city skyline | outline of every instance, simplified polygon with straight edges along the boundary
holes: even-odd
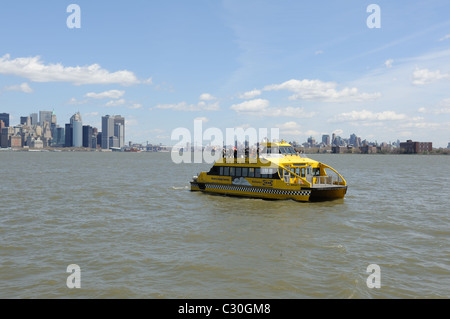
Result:
[[[39,110],[39,118],[37,113],[32,113],[27,116],[20,116],[20,123],[11,123],[9,113],[0,113],[0,148],[34,148],[61,147],[103,149],[122,149],[126,146],[125,141],[125,118],[119,115],[108,115],[102,116],[102,123],[101,130],[88,124],[84,125],[80,112],[77,112],[70,117],[69,122],[64,123],[62,128],[57,121],[57,116],[54,111],[45,111]]]
[[[172,145],[171,132],[180,126],[192,130],[194,119],[202,120],[205,128],[216,127],[224,131],[229,127],[280,128],[280,138],[302,142],[313,136],[317,141],[325,134],[349,137],[352,133],[370,141],[387,142],[399,140],[430,141],[437,148],[446,148],[450,141],[450,96],[447,92],[450,81],[450,21],[447,16],[450,4],[445,0],[412,1],[407,4],[377,1],[375,8],[356,0],[341,2],[326,1],[321,3],[293,1],[275,2],[254,0],[136,2],[76,1],[80,9],[78,25],[69,23],[73,13],[66,11],[70,3],[52,2],[41,3],[20,0],[3,4],[0,19],[2,46],[0,53],[0,112],[10,113],[10,123],[19,123],[24,115],[37,114],[36,110],[50,110],[66,120],[79,111],[84,124],[100,128],[104,114],[123,114],[127,141]],[[120,135],[121,126],[109,128]]]
[[[30,127],[37,124],[45,133],[45,125],[49,125],[48,130],[51,134],[47,136],[51,138],[53,147],[56,145],[64,147],[92,147],[86,145],[98,145],[101,149],[122,148],[130,144],[145,144],[130,140],[125,141],[125,118],[120,115],[105,115],[101,116],[101,131],[96,127],[89,125],[83,125],[81,114],[77,112],[70,117],[69,123],[65,123],[65,129],[61,134],[55,130],[61,128],[57,124],[57,117],[54,111],[45,111],[39,110],[39,118],[37,113],[32,113],[28,116],[20,116],[20,123],[15,124],[10,122],[9,113],[0,113],[0,119],[4,128],[6,119],[12,128],[20,129],[24,125]],[[358,136],[354,133],[350,134],[348,138],[335,133],[329,134],[323,133],[316,141],[316,136],[310,135],[304,141],[294,138],[289,139],[289,142],[295,145],[308,147],[329,146],[349,146],[360,147],[366,145],[386,145],[399,147],[401,142],[399,138],[387,141],[369,140],[364,137]],[[90,142],[88,136],[92,135],[95,129],[95,139],[100,132],[100,140],[96,142]],[[203,147],[213,145],[208,141],[202,141]],[[179,144],[180,140],[173,140],[173,144],[167,144],[166,146],[174,146],[174,144]],[[247,128],[242,130],[245,132],[255,128]],[[59,138],[63,139],[65,143],[59,143]],[[283,136],[279,136],[281,140],[286,140]],[[449,142],[446,148],[450,148],[450,142]],[[425,143],[433,143],[431,140]],[[237,136],[238,142],[242,143]],[[411,139],[405,139],[406,142]],[[69,129],[71,133],[67,133]]]

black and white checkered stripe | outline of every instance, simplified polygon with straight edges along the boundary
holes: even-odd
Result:
[[[286,190],[266,188],[260,188],[248,186],[236,186],[228,185],[210,184],[206,184],[206,189],[215,189],[235,191],[250,192],[255,193],[278,194],[285,195],[304,196],[308,196],[312,193],[311,192],[310,190],[298,191],[290,190]]]

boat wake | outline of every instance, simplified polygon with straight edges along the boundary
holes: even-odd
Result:
[[[189,186],[185,185],[187,186],[180,187],[172,186],[171,189],[174,190],[188,190],[189,188]]]

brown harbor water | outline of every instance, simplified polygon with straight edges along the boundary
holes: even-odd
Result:
[[[337,169],[347,180],[349,189],[345,200],[319,203],[300,203],[292,201],[271,201],[215,196],[189,191],[189,181],[198,171],[210,169],[208,164],[173,164],[169,153],[0,152],[0,298],[341,298],[450,298],[450,156],[400,155],[308,155]],[[79,264],[81,289],[67,288],[67,265]],[[379,264],[381,288],[369,288],[367,267],[372,264]]]

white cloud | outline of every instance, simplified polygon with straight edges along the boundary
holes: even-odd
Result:
[[[423,107],[422,107],[418,109],[418,112],[421,113],[427,113],[427,109]]]
[[[387,60],[386,60],[384,64],[386,67],[387,68],[392,68],[392,65],[394,61],[393,59],[389,59]]]
[[[448,34],[443,37],[438,40],[440,41],[444,41],[450,38],[450,34]]]
[[[393,111],[387,111],[376,113],[365,110],[360,111],[353,111],[339,114],[327,122],[343,122],[366,121],[380,121],[399,120],[403,120],[408,118],[405,114],[399,114]]]
[[[410,123],[406,123],[399,126],[402,128],[406,128],[421,129],[432,129],[445,128],[448,130],[449,126],[450,127],[449,123],[443,123],[425,122],[408,122]]]
[[[108,90],[110,91],[105,91],[100,93],[96,93],[92,92],[86,94],[85,97],[87,97],[97,99],[103,99],[107,98],[112,99],[117,99],[121,97],[125,94],[125,91],[117,90]]]
[[[413,74],[413,82],[411,82],[415,85],[423,85],[438,81],[442,79],[449,78],[450,74],[446,74],[446,73],[442,74],[440,70],[432,71],[431,71],[427,69],[419,69],[417,67]]]
[[[323,50],[317,50],[316,52],[315,50],[315,55],[320,55],[324,53]]]
[[[217,98],[212,95],[208,93],[204,93],[200,95],[199,100],[204,101],[209,101],[214,100]]]
[[[310,118],[317,114],[316,112],[308,112],[304,110],[304,108],[299,107],[295,107],[287,106],[289,107],[284,107],[272,108],[265,110],[264,115],[267,116],[281,117],[283,116],[287,117],[300,118]]]
[[[277,124],[276,127],[280,129],[280,134],[285,135],[289,135],[293,136],[304,135],[304,133],[300,130],[301,126],[294,121],[290,121],[282,124]]]
[[[214,111],[219,110],[219,105],[216,101],[216,103],[209,104],[202,101],[197,104],[188,104],[184,101],[179,103],[173,104],[160,104],[155,107],[159,109],[160,109],[180,111]]]
[[[327,102],[361,101],[372,100],[381,96],[381,93],[360,93],[357,88],[350,88],[346,87],[341,90],[337,90],[337,84],[333,82],[325,82],[318,80],[298,80],[292,79],[281,84],[269,85],[264,88],[265,91],[281,90],[285,90],[296,93],[289,98],[292,100],[300,99],[307,100],[317,100]]]
[[[33,90],[29,85],[29,84],[25,82],[19,85],[15,85],[9,86],[4,88],[5,91],[14,91],[26,93],[32,93],[33,91]]]
[[[230,107],[231,109],[236,111],[237,112],[256,112],[261,111],[268,107],[270,103],[269,102],[268,100],[262,99],[255,99],[253,100],[247,101],[237,104],[235,104]]]
[[[290,121],[283,124],[277,124],[276,127],[280,129],[280,134],[284,135],[283,136],[287,135],[292,136],[311,136],[320,135],[320,133],[316,131],[312,130],[308,130],[304,131],[301,130],[301,125],[298,124],[294,121]]]
[[[121,99],[119,100],[112,100],[106,103],[105,106],[109,107],[114,106],[118,106],[123,105],[127,102],[126,101],[125,99]]]
[[[257,96],[261,95],[261,90],[253,89],[255,90],[249,91],[239,95],[239,98],[244,99],[248,99],[255,98]]]
[[[418,109],[418,112],[422,113],[437,114],[435,115],[444,114],[450,114],[450,97],[439,102],[436,106],[429,108],[422,107]]]
[[[80,105],[88,103],[88,101],[86,100],[77,100],[77,99],[73,97],[66,103],[73,105]]]
[[[68,82],[75,85],[96,84],[114,84],[129,85],[138,84],[139,82],[134,73],[126,70],[118,71],[112,73],[104,69],[99,65],[95,64],[84,66],[68,67],[64,66],[60,63],[56,64],[44,64],[39,56],[33,57],[27,57],[11,59],[9,53],[0,58],[0,74],[7,75],[13,75],[23,77],[35,82]]]
[[[152,83],[153,85],[153,80],[151,77],[147,79],[142,82],[142,83],[151,85]]]
[[[317,113],[313,112],[307,112],[303,109],[305,108],[288,106],[286,107],[270,107],[270,101],[263,99],[256,99],[248,101],[233,105],[229,108],[239,113],[244,113],[256,116],[273,117],[280,117],[303,118],[309,118],[313,117]]]

